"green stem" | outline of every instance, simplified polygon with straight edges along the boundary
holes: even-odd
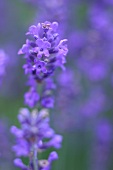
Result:
[[[38,165],[37,152],[37,147],[34,143],[33,150],[33,164],[34,170],[38,170]]]

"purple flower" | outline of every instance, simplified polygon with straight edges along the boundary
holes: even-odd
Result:
[[[38,168],[40,170],[50,170],[51,169],[51,165],[53,161],[58,159],[58,156],[56,152],[54,151],[50,153],[48,159],[48,160],[43,159],[45,160],[40,160],[37,162]],[[29,170],[29,167],[28,167],[23,163],[21,159],[17,158],[14,160],[15,167],[16,166],[22,169],[23,170]]]
[[[32,151],[32,147],[35,146],[36,151],[40,150],[44,150],[48,148],[53,147],[58,149],[61,147],[62,137],[63,136],[57,135],[55,134],[54,130],[50,128],[49,123],[48,111],[46,109],[40,110],[38,113],[37,110],[33,110],[31,114],[28,109],[24,108],[25,109],[21,109],[19,115],[18,114],[18,119],[21,125],[21,129],[19,129],[14,126],[12,126],[11,131],[16,138],[16,143],[12,148],[15,152],[17,156],[29,156]],[[43,141],[48,138],[48,142]]]
[[[48,108],[53,108],[54,106],[54,98],[51,96],[46,96],[42,98],[41,103],[43,107]]]
[[[101,120],[97,122],[96,121],[96,126],[94,130],[95,130],[94,133],[95,138],[93,140],[93,148],[92,152],[91,169],[94,170],[104,170],[108,169],[109,165],[109,160],[111,155],[110,153],[112,142],[112,136],[111,138],[112,131],[110,123],[107,120],[103,119],[105,120]]]
[[[31,87],[29,91],[27,93],[26,92],[24,96],[25,100],[25,104],[29,105],[32,109],[35,105],[36,105],[39,100],[40,97],[39,96],[35,88]]]
[[[41,99],[41,103],[42,107],[47,108],[53,108],[54,106],[54,99],[53,94],[52,94],[54,89],[56,89],[56,86],[53,81],[52,76],[50,79],[50,77],[46,79],[45,80],[43,86],[43,91]]]
[[[50,141],[46,142],[41,145],[41,149],[46,149],[52,147],[56,148],[57,149],[61,148],[62,136],[60,135],[54,135],[52,139]]]
[[[24,164],[21,159],[17,158],[14,160],[15,167],[16,166],[22,169],[23,170],[29,170],[27,166],[25,165]]]
[[[2,139],[0,143],[0,169],[5,169],[3,168],[7,169],[9,166],[12,170],[13,169],[13,165],[12,163],[13,159],[13,155],[11,151],[11,147],[12,143],[10,133],[9,135],[9,131],[8,122],[1,119],[0,120],[0,139]]]
[[[30,151],[30,146],[28,142],[22,138],[18,139],[17,138],[16,145],[12,147],[12,150],[17,154],[15,155],[19,157],[22,156],[26,156],[27,157],[29,155]]]
[[[48,158],[48,160],[39,160],[39,170],[50,170],[51,169],[51,165],[54,160],[58,159],[58,156],[56,152],[54,151],[52,152],[51,152]]]
[[[41,39],[37,39],[36,42],[36,43],[38,47],[36,47],[37,57],[40,58],[44,55],[44,56],[49,57],[49,50],[51,46],[52,45],[48,42]]]
[[[25,73],[28,74],[32,74],[37,80],[42,79],[42,80],[50,75],[54,72],[55,68],[61,66],[59,67],[64,68],[64,65],[66,61],[65,57],[66,57],[68,51],[67,46],[67,39],[61,40],[60,41],[59,36],[57,32],[58,27],[58,23],[56,22],[51,23],[47,21],[44,23],[40,23],[36,26],[34,25],[29,28],[29,32],[26,34],[30,34],[34,39],[33,41],[27,40],[25,45],[24,43],[23,47],[19,50],[19,54],[25,54],[26,62],[25,66],[24,64]]]
[[[105,108],[106,98],[106,97],[102,90],[100,89],[93,89],[95,90],[91,91],[91,93],[86,101],[85,101],[80,109],[80,113],[87,117],[90,117],[95,116],[102,112],[102,111],[106,111],[104,110],[108,108]]]
[[[8,57],[6,53],[1,49],[0,50],[0,84],[1,82],[3,77],[6,73],[6,68],[8,64]]]
[[[43,61],[37,61],[35,66],[34,64],[34,71],[35,69],[37,74],[43,72],[41,73],[46,73],[47,71],[46,67],[46,63]]]
[[[18,54],[24,54],[26,59],[26,63],[23,67],[25,71],[26,72],[24,73],[29,75],[29,79],[28,84],[30,86],[30,90],[25,95],[25,102],[29,107],[33,107],[37,105],[38,100],[42,106],[48,108],[52,108],[54,105],[54,99],[52,95],[52,90],[56,88],[50,76],[53,76],[55,71],[57,67],[62,67],[60,68],[65,69],[64,65],[66,62],[66,56],[68,52],[67,45],[67,39],[60,40],[59,34],[57,33],[58,27],[58,23],[56,22],[49,22],[47,21],[43,23],[38,23],[38,25],[32,25],[27,33],[28,36],[29,34],[32,38],[32,40],[27,39],[26,42],[19,51]],[[39,98],[38,92],[37,83],[42,84],[43,81],[44,83],[43,90]]]
[[[45,89],[47,90],[51,90],[56,89],[56,86],[54,82],[53,81],[52,77],[48,78],[45,80]]]

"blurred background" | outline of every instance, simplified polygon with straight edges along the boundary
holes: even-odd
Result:
[[[26,85],[27,78],[24,73],[22,66],[25,62],[22,56],[17,55],[18,51],[26,39],[25,33],[28,31],[28,27],[39,22],[43,22],[47,20],[52,21],[58,21],[60,26],[59,30],[61,37],[68,39],[69,52],[67,58],[66,69],[63,73],[60,69],[56,73],[55,81],[57,85],[57,90],[55,93],[55,109],[51,111],[51,125],[55,128],[56,132],[63,135],[63,147],[58,151],[59,155],[59,160],[53,163],[53,170],[113,170],[113,89],[112,91],[113,85],[113,0],[34,0],[0,0],[0,67],[2,71],[0,73],[0,151],[0,170],[5,169],[10,170],[17,169],[13,165],[14,154],[11,150],[14,140],[10,132],[10,126],[14,124],[19,126],[17,119],[18,110],[24,106],[23,94],[29,89]],[[2,64],[4,61],[5,65],[2,69]],[[48,155],[47,151],[44,156]]]

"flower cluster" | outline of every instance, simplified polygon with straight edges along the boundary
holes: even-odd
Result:
[[[25,94],[25,103],[31,107],[33,107],[38,103],[36,102],[40,101],[41,105],[47,108],[51,108],[54,104],[54,100],[52,96],[51,97],[51,92],[55,87],[55,86],[51,77],[57,67],[62,67],[60,68],[65,69],[64,65],[66,62],[66,56],[68,51],[67,46],[67,39],[60,40],[59,35],[57,32],[58,27],[58,23],[56,22],[51,23],[46,21],[45,23],[40,23],[36,26],[34,25],[29,28],[29,32],[27,32],[27,35],[31,35],[32,36],[32,40],[26,40],[26,44],[24,44],[22,48],[19,50],[19,54],[24,54],[26,59],[26,64],[23,66],[25,70],[25,74],[29,74],[29,79],[28,84],[30,87],[29,91]],[[43,94],[39,95],[37,91],[37,84],[41,84],[43,81],[45,85],[43,88],[45,89]],[[49,83],[52,85],[47,85]]]
[[[14,160],[15,165],[19,167],[23,170],[50,170],[52,161],[58,158],[57,153],[55,152],[51,152],[47,160],[38,160],[37,155],[38,153],[43,151],[51,147],[55,147],[53,148],[58,149],[61,147],[62,137],[63,136],[55,134],[54,130],[49,126],[49,117],[47,108],[52,108],[54,105],[54,98],[52,94],[52,89],[53,91],[56,87],[53,81],[52,77],[54,72],[57,67],[65,68],[64,65],[66,61],[65,57],[66,57],[68,51],[67,46],[67,39],[60,40],[59,35],[57,32],[58,26],[57,22],[51,23],[47,21],[43,23],[40,23],[36,26],[32,25],[26,35],[31,35],[32,39],[30,40],[27,39],[26,42],[18,52],[20,54],[24,54],[26,59],[26,63],[23,67],[25,70],[25,74],[29,74],[29,78],[27,83],[30,88],[28,92],[24,94],[25,100],[25,104],[32,108],[36,106],[39,102],[39,109],[40,107],[44,108],[38,112],[35,108],[31,113],[27,108],[21,109],[19,114],[18,119],[21,125],[21,129],[19,129],[15,126],[12,126],[11,131],[16,138],[16,144],[12,147],[18,157],[24,156],[29,158],[29,166],[25,165],[20,158]],[[39,95],[38,91],[41,93]]]
[[[67,43],[67,39],[61,40],[59,39],[59,35],[57,32],[58,27],[58,23],[57,22],[49,23],[51,22],[47,22],[43,23],[39,23],[37,26],[34,25],[29,28],[29,33],[28,31],[27,35],[29,34],[32,36],[33,40],[28,40],[27,38],[26,45],[25,43],[21,49],[20,48],[19,54],[25,54],[25,57],[27,62],[24,66],[25,72],[27,74],[32,74],[37,81],[39,82],[46,78],[50,76],[58,66],[64,69],[64,64],[66,61],[65,56],[66,56],[68,51],[66,43]]]
[[[51,166],[52,161],[58,158],[58,157],[56,152],[51,152],[49,156],[48,160],[38,160],[37,157],[37,153],[41,152],[47,149],[48,148],[53,147],[57,149],[58,149],[61,147],[62,137],[61,135],[57,135],[51,127],[50,129],[49,123],[48,110],[44,109],[43,109],[38,112],[37,110],[33,110],[30,114],[30,112],[27,108],[23,108],[22,110],[21,108],[19,115],[18,114],[18,119],[21,125],[21,129],[17,128],[16,126],[12,126],[11,131],[15,136],[16,138],[16,143],[13,147],[13,149],[18,157],[22,156],[29,157],[30,160],[29,167],[28,167],[22,163],[21,159],[18,158],[14,160],[15,165],[19,167],[23,170],[28,170],[29,168],[34,169],[37,167],[41,170],[49,170]],[[36,159],[36,162],[34,162],[34,159]]]
[[[29,107],[33,108],[36,104],[37,106],[37,103],[40,103],[42,107],[47,108],[53,108],[54,104],[54,98],[52,92],[55,88],[56,90],[56,86],[53,81],[52,77],[48,78],[46,78],[43,82],[43,84],[42,84],[37,85],[37,83],[33,77],[31,75],[29,78],[28,84],[30,87],[29,91],[25,93],[24,97],[25,101],[25,105],[26,103]],[[42,92],[40,96],[37,91],[37,90],[39,85],[43,86],[42,87]]]

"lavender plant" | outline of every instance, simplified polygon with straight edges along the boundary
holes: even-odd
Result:
[[[30,90],[25,95],[25,103],[30,107],[35,109],[31,112],[26,108],[21,109],[19,114],[18,119],[21,125],[21,129],[19,129],[15,126],[12,126],[11,131],[16,138],[16,143],[13,147],[17,157],[25,156],[29,158],[29,164],[30,165],[26,166],[19,157],[14,160],[14,164],[19,167],[23,170],[50,170],[52,161],[53,161],[59,157],[55,151],[51,152],[47,160],[39,160],[38,157],[39,153],[51,147],[58,149],[61,147],[62,137],[63,136],[55,134],[54,130],[49,126],[49,114],[46,108],[50,108],[54,106],[54,100],[52,94],[52,90],[56,87],[53,81],[53,77],[56,69],[60,66],[63,70],[65,69],[64,65],[66,61],[66,56],[68,51],[67,46],[67,39],[61,40],[57,32],[58,26],[57,21],[52,23],[47,21],[43,23],[40,23],[36,26],[32,25],[26,35],[30,35],[32,39],[30,40],[27,39],[25,44],[23,46],[19,51],[19,54],[25,54],[26,63],[23,67],[25,71],[25,74],[28,74],[28,85],[30,86]],[[39,111],[35,108],[38,104]],[[41,89],[41,93],[40,90],[38,90]]]
[[[19,50],[19,54],[25,54],[26,62],[27,63],[23,66],[25,70],[25,74],[29,74],[29,78],[28,85],[30,85],[30,90],[25,95],[25,103],[29,105],[30,107],[34,107],[37,103],[39,101],[43,106],[48,108],[53,106],[53,100],[51,96],[51,90],[56,87],[55,86],[52,80],[52,77],[56,68],[60,66],[63,70],[65,68],[64,65],[66,62],[65,56],[66,56],[68,51],[66,43],[67,43],[67,39],[61,40],[60,41],[59,35],[57,32],[58,27],[58,23],[57,22],[49,23],[51,22],[47,22],[40,24],[40,23],[36,26],[34,26],[34,25],[29,28],[29,32],[26,34],[30,34],[34,40],[28,40],[27,38],[26,44],[24,44],[22,48]],[[44,90],[40,96],[37,92],[37,83],[41,85],[43,81],[44,83]]]
[[[23,108],[22,110],[21,108],[18,118],[21,125],[21,129],[16,128],[18,127],[12,126],[11,131],[16,137],[16,143],[13,147],[14,152],[15,150],[16,155],[20,157],[21,156],[29,157],[29,165],[28,167],[23,164],[21,160],[21,159],[18,158],[14,160],[15,165],[19,167],[23,170],[24,169],[28,170],[29,169],[37,170],[38,169],[50,169],[52,161],[58,158],[58,156],[56,152],[55,151],[50,153],[48,160],[38,160],[37,158],[37,154],[40,154],[38,153],[45,150],[48,148],[53,147],[57,149],[61,148],[62,136],[55,134],[55,132],[50,128],[49,123],[48,111],[43,109],[38,112],[37,110],[33,110],[31,114],[27,108]],[[47,140],[48,138],[48,141],[44,142],[45,138]]]
[[[74,135],[78,125],[84,131],[86,123],[91,126],[91,119],[97,118],[96,121],[104,114],[111,112],[112,106],[112,94],[108,90],[108,85],[112,91],[113,77],[109,74],[112,74],[112,60],[113,52],[112,47],[113,41],[112,36],[112,16],[110,17],[112,6],[108,7],[112,0],[106,1],[108,0],[92,1],[86,0],[81,2],[80,0],[75,2],[73,0],[69,2],[62,0],[50,0],[49,3],[45,0],[40,1],[36,0],[25,0],[34,4],[41,11],[37,10],[37,17],[41,20],[58,21],[63,29],[59,29],[64,33],[65,21],[67,22],[68,11],[72,12],[74,17],[75,12],[80,9],[80,15],[85,12],[82,22],[82,28],[77,29],[77,23],[74,19],[74,24],[72,24],[73,17],[70,17],[69,26],[70,46],[71,51],[69,61],[70,65],[70,69],[58,77],[59,89],[59,93],[57,101],[58,108],[61,113],[57,119],[58,114],[56,115],[55,120],[56,126],[61,130],[66,131],[74,130]],[[28,75],[28,80],[27,84],[29,88],[28,92],[24,94],[25,104],[34,109],[38,107],[38,111],[36,110],[30,111],[25,108],[20,111],[18,118],[21,125],[21,129],[17,129],[14,125],[11,130],[16,137],[17,141],[13,149],[16,153],[18,157],[22,156],[29,157],[30,162],[28,166],[27,166],[18,158],[13,162],[22,169],[34,169],[35,167],[41,169],[50,169],[51,165],[50,159],[46,160],[40,160],[40,153],[50,147],[60,148],[62,137],[48,130],[51,135],[49,136],[42,135],[42,131],[39,132],[40,128],[37,133],[36,127],[40,127],[39,120],[43,123],[44,121],[48,120],[48,126],[50,130],[49,123],[48,111],[46,108],[54,108],[54,91],[56,87],[53,80],[55,71],[59,65],[64,70],[65,57],[67,53],[67,48],[65,44],[67,40],[63,41],[63,48],[59,47],[60,41],[57,29],[58,26],[56,22],[52,23],[47,22],[36,26],[30,26],[28,34],[30,37],[19,51],[19,54],[25,54],[26,64],[23,66],[26,74]],[[52,143],[54,136],[57,136],[58,142],[58,147]],[[38,154],[38,159],[34,163],[35,146]],[[97,148],[97,154],[94,150],[94,157],[99,160],[98,156],[99,148]],[[102,151],[110,144],[105,142]],[[68,4],[71,4],[71,10],[67,10]],[[100,162],[103,168],[104,164],[104,158]],[[25,122],[19,118],[24,115]],[[97,139],[97,143],[102,143],[101,139]],[[109,158],[109,151],[106,155],[106,159]],[[20,130],[22,136],[18,136]],[[59,51],[62,51],[62,58]],[[77,6],[75,11],[74,4]],[[98,164],[97,160],[93,161]],[[46,131],[47,128],[43,127]],[[63,122],[60,122],[62,118]],[[42,136],[40,138],[40,132]],[[101,169],[99,165],[96,165]]]

